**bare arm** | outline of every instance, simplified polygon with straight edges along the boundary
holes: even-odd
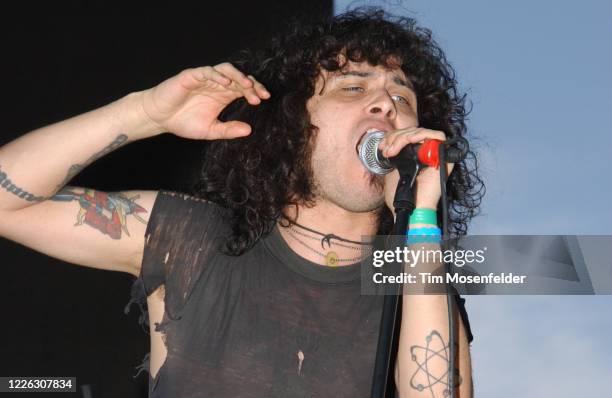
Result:
[[[416,276],[416,283],[404,283],[404,292],[410,292],[402,296],[402,317],[400,329],[400,338],[395,369],[395,381],[401,398],[422,397],[448,397],[447,372],[449,361],[449,337],[447,297],[443,294],[423,294],[423,289],[428,288],[427,283],[421,283],[419,273],[437,272],[442,264],[422,262],[405,271]],[[456,359],[455,380],[457,397],[468,398],[473,396],[473,390],[470,354],[466,331],[461,318],[455,309],[458,350]],[[436,209],[441,195],[439,173],[439,169],[428,167],[419,172],[416,179],[416,208]],[[385,156],[395,156],[406,145],[421,142],[425,139],[446,140],[445,133],[418,127],[417,129],[400,130],[393,134],[387,135],[382,143]],[[395,171],[385,176],[385,199],[388,207],[393,211],[393,199],[400,175]],[[440,245],[430,243],[419,245],[427,250],[440,250]],[[410,229],[422,227],[437,227],[432,224],[411,224]],[[447,165],[448,174],[452,171],[453,165]],[[440,292],[439,285],[432,285]]]
[[[134,93],[101,108],[31,132],[3,146],[0,150],[0,235],[57,258],[76,264],[137,274],[144,244],[143,239],[146,222],[155,197],[155,192],[106,193],[72,187],[64,187],[66,183],[87,166],[96,160],[129,142],[159,134],[163,130],[152,122],[142,110],[142,93]]]
[[[102,269],[127,272],[136,276],[139,274],[144,244],[144,235],[149,215],[157,194],[153,191],[102,192],[83,188],[67,186],[49,199],[16,211],[0,212],[0,235],[38,251],[70,263]]]
[[[132,94],[101,108],[31,132],[7,144],[0,148],[0,212],[18,210],[52,197],[56,192],[67,184],[69,180],[94,161],[128,143],[139,139],[153,136],[162,132],[161,127],[149,120],[142,107],[142,92]]]
[[[395,370],[395,378],[400,398],[417,397],[449,397],[448,392],[447,374],[450,358],[449,354],[450,346],[449,338],[447,297],[443,294],[423,294],[423,289],[427,289],[427,279],[423,284],[420,273],[439,273],[441,264],[437,263],[421,263],[405,271],[416,276],[416,283],[404,284],[404,291],[409,293],[402,296],[402,317],[400,329],[400,339]],[[473,389],[471,369],[471,359],[466,331],[461,317],[455,307],[455,315],[457,335],[457,351],[455,375],[456,397],[469,398],[473,396]],[[436,244],[425,244],[422,250],[440,250],[440,246]],[[443,284],[431,284],[439,292]]]
[[[264,87],[253,78],[246,77],[229,63],[216,66],[188,69],[150,89],[128,95],[104,107],[31,132],[7,144],[0,148],[0,235],[37,250],[72,263],[104,269],[124,271],[137,275],[140,270],[146,224],[156,196],[155,192],[128,192],[106,193],[89,189],[64,186],[68,181],[95,160],[130,142],[149,137],[168,131],[185,138],[198,139],[236,138],[250,133],[250,126],[242,122],[220,122],[217,118],[223,108],[236,99],[244,96],[251,105],[256,105],[269,96]]]

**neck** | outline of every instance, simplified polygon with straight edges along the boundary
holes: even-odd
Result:
[[[371,236],[376,234],[378,225],[378,211],[357,213],[348,211],[326,201],[318,201],[315,206],[310,207],[300,206],[296,209],[292,206],[285,209],[284,213],[287,218],[323,234],[333,234],[352,241],[362,241],[362,236]],[[328,265],[326,259],[305,247],[294,238],[286,228],[280,226],[279,229],[283,237],[292,250],[308,260],[323,265]],[[356,250],[336,245],[323,250],[320,243],[313,240],[303,241],[319,251],[327,252],[334,251],[342,259],[355,258]],[[339,262],[337,266],[347,265],[351,262]]]

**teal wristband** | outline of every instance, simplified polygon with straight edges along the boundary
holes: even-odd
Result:
[[[409,230],[408,233],[409,236],[416,235],[422,236],[421,235],[433,236],[438,235],[436,236],[441,236],[441,231],[439,227],[421,227],[419,228],[414,228]]]
[[[409,229],[406,239],[406,244],[427,243],[440,243],[441,239],[441,232],[440,228],[436,227],[422,227],[422,228]]]
[[[412,213],[409,219],[409,224],[426,224],[437,225],[437,213],[435,210],[426,208],[415,208]]]
[[[411,244],[426,243],[434,243],[439,244],[441,241],[441,236],[439,235],[408,235],[406,238],[406,244],[411,245]]]

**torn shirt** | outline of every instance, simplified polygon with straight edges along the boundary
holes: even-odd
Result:
[[[360,295],[360,264],[337,267],[322,266],[304,259],[291,250],[276,228],[242,256],[226,256],[218,250],[230,232],[228,211],[210,202],[176,193],[160,191],[149,218],[141,273],[133,286],[131,303],[146,304],[146,297],[163,284],[165,311],[163,319],[155,328],[164,334],[168,357],[154,378],[149,377],[149,397],[296,397],[369,397],[383,300],[383,296]],[[461,298],[460,309],[469,334],[469,326]],[[148,369],[148,355],[140,369]]]

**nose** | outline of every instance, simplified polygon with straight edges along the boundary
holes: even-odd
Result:
[[[396,111],[395,103],[385,89],[384,93],[381,92],[369,105],[368,112],[372,114],[383,114],[386,118],[393,119],[396,117],[397,109]]]

